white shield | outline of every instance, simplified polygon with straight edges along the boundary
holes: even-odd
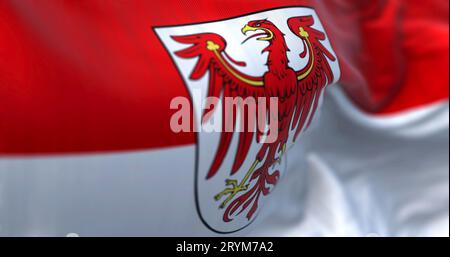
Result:
[[[181,58],[175,55],[176,51],[185,49],[188,45],[176,42],[171,36],[188,35],[202,33],[216,33],[223,37],[227,43],[226,51],[233,59],[246,62],[246,67],[234,65],[235,68],[246,74],[254,76],[262,76],[267,70],[267,53],[260,53],[268,45],[265,41],[249,40],[245,44],[241,44],[247,37],[241,33],[241,28],[252,20],[267,19],[277,26],[285,35],[286,42],[290,50],[287,54],[290,61],[289,66],[295,70],[300,70],[306,65],[308,58],[300,58],[299,54],[304,50],[304,46],[297,36],[290,32],[286,21],[291,17],[312,15],[315,22],[312,27],[320,31],[325,32],[317,14],[313,9],[302,7],[288,7],[240,16],[218,21],[214,21],[203,23],[153,28],[176,65],[190,93],[194,104],[195,118],[197,127],[201,127],[202,103],[207,95],[208,81],[208,74],[198,80],[191,80],[189,77],[197,61],[196,58],[189,59]],[[225,159],[216,175],[208,179],[206,177],[218,147],[220,134],[218,132],[210,133],[200,130],[197,136],[197,163],[195,192],[197,208],[200,218],[207,227],[219,233],[229,233],[237,231],[247,226],[256,218],[268,195],[261,195],[257,200],[257,211],[249,218],[248,214],[250,207],[234,213],[230,216],[230,220],[225,221],[223,217],[226,208],[219,208],[225,197],[216,200],[215,196],[226,188],[225,179],[241,181],[254,162],[257,153],[261,146],[254,140],[244,163],[238,172],[232,175],[230,173],[235,156],[239,136],[235,133],[230,147]],[[269,173],[277,171],[282,175],[286,171],[287,153],[279,163],[270,168]],[[328,60],[334,74],[335,82],[339,77],[340,73],[338,63]],[[221,110],[217,109],[213,117],[214,125],[221,128]],[[327,37],[322,44],[335,56]],[[292,144],[292,134],[287,144]],[[236,195],[237,197],[245,192],[241,192]],[[251,180],[249,187],[255,182]],[[273,189],[269,184],[270,191]]]

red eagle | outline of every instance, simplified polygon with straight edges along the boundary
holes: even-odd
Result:
[[[262,140],[263,132],[249,129],[239,133],[238,147],[230,173],[235,174],[241,167],[246,158],[256,133],[256,141],[260,144],[260,148],[251,167],[241,181],[228,179],[225,181],[227,188],[215,196],[216,201],[227,196],[218,208],[225,208],[223,219],[226,223],[232,220],[231,215],[239,214],[249,208],[246,217],[250,220],[257,209],[260,196],[270,194],[269,185],[274,186],[278,181],[280,174],[279,170],[270,173],[269,168],[280,160],[286,149],[289,132],[295,131],[294,142],[301,131],[309,125],[318,104],[318,99],[326,85],[334,80],[332,71],[327,60],[335,61],[335,57],[322,45],[321,41],[325,40],[325,34],[313,28],[314,20],[312,16],[291,17],[287,22],[291,32],[298,36],[304,46],[304,51],[298,57],[305,58],[308,54],[308,61],[303,69],[296,71],[290,67],[287,54],[289,50],[282,32],[273,23],[266,19],[250,21],[241,29],[244,36],[249,31],[261,31],[245,39],[256,38],[260,41],[265,41],[270,44],[262,51],[268,53],[267,62],[268,71],[261,77],[250,76],[243,73],[230,64],[228,60],[239,66],[245,66],[245,63],[236,61],[226,54],[226,40],[216,33],[205,33],[172,37],[176,42],[192,45],[174,54],[182,58],[199,58],[190,76],[191,80],[201,79],[208,72],[209,78],[208,96],[219,97],[239,97],[243,98],[252,97],[278,97],[278,136],[275,142],[268,143]],[[219,146],[206,179],[213,177],[220,168],[229,148],[234,132],[221,132]],[[244,116],[257,114],[241,110]],[[243,127],[248,128],[249,124],[245,123]],[[235,125],[236,115],[233,122]],[[250,189],[250,182],[253,182]],[[206,111],[203,116],[207,115]]]

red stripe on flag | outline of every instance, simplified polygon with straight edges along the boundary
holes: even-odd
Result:
[[[212,21],[285,6],[311,6],[318,12],[338,56],[342,71],[341,82],[349,96],[365,110],[378,113],[394,112],[448,98],[448,0],[412,1],[298,1],[288,0],[266,1],[163,1],[60,1],[7,1],[0,1],[0,153],[19,154],[126,150],[191,144],[196,141],[193,133],[173,134],[169,127],[170,112],[169,103],[173,96],[187,96],[188,92],[173,63],[154,33],[151,27]]]

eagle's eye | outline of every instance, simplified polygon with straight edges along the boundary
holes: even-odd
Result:
[[[259,23],[258,23],[254,26],[259,27],[262,25]]]

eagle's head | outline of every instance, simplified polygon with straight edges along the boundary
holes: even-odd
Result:
[[[272,41],[276,35],[277,33],[281,33],[277,27],[271,22],[266,19],[262,20],[254,20],[247,23],[241,30],[244,35],[245,35],[250,31],[261,31],[261,32],[253,34],[245,39],[242,43],[243,43],[252,38],[257,37],[258,37],[257,40],[264,41]]]

